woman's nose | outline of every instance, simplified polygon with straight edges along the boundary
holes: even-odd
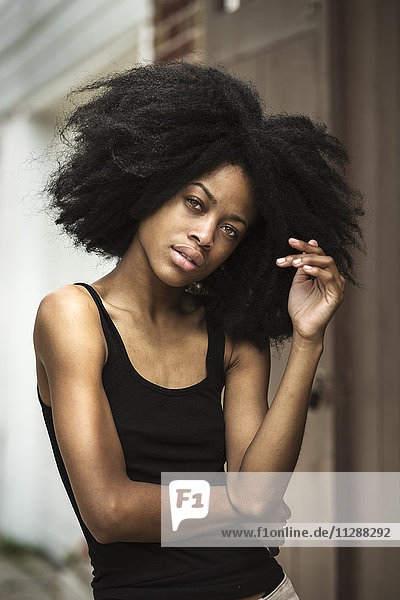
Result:
[[[199,245],[203,246],[212,247],[214,242],[214,226],[211,224],[205,225],[202,228],[198,227],[190,232],[189,237],[196,240]]]

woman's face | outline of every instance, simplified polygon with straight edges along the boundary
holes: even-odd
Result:
[[[237,166],[227,165],[191,182],[153,214],[140,222],[134,242],[139,244],[156,276],[168,285],[175,287],[180,287],[205,278],[227,259],[243,238],[248,228],[257,216],[248,176]]]

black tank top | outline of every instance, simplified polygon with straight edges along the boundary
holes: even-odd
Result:
[[[108,398],[125,457],[128,478],[161,485],[161,472],[218,472],[224,470],[225,456],[224,418],[221,403],[221,394],[224,384],[224,333],[222,329],[211,327],[208,322],[207,377],[200,382],[189,387],[177,389],[163,388],[143,378],[133,367],[119,333],[96,291],[87,283],[75,283],[85,287],[91,295],[99,310],[101,322],[108,348],[108,357],[102,372],[103,385]],[[53,425],[51,408],[44,404],[37,390],[57,466],[64,485],[87,542],[93,573],[92,587],[95,600],[229,600],[245,597],[264,589],[269,594],[285,577],[282,568],[264,547],[161,547],[161,543],[123,542],[104,544],[97,542],[82,520],[58,446]]]

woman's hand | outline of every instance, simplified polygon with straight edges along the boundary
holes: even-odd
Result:
[[[289,238],[289,245],[298,250],[302,250],[302,254],[293,254],[276,260],[276,264],[281,267],[291,266],[296,267],[297,271],[293,279],[288,300],[288,309],[293,325],[293,335],[300,336],[303,340],[322,342],[326,326],[343,300],[344,295],[345,279],[339,272],[333,258],[326,255],[316,240],[312,239],[307,243],[305,241]]]

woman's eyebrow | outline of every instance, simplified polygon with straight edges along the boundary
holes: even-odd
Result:
[[[192,182],[188,185],[196,185],[201,187],[211,201],[212,205],[216,205],[217,203],[216,199],[215,198],[205,185],[200,182]],[[241,222],[248,230],[248,225],[246,221],[241,217],[235,214],[230,214],[232,215],[228,215],[228,218],[238,222]]]

